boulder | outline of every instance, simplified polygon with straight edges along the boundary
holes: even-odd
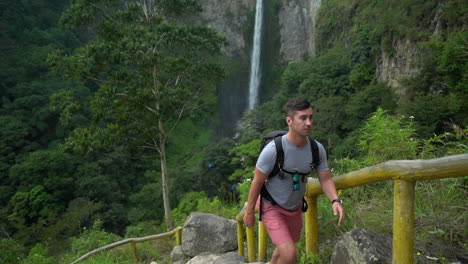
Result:
[[[337,242],[331,258],[331,264],[381,264],[392,263],[392,238],[372,231],[361,228],[357,228],[345,233]]]
[[[222,254],[218,253],[213,253],[205,252],[196,256],[189,260],[186,264],[210,264],[214,263],[215,260],[219,258]]]
[[[229,252],[225,254],[215,253],[205,252],[198,255],[191,259],[185,264],[242,264],[247,263],[247,260],[236,252]]]
[[[182,249],[182,246],[175,246],[171,253],[171,259],[173,263],[181,262],[184,263],[186,262],[186,257]]]
[[[187,219],[183,227],[182,236],[182,248],[185,255],[191,257],[197,256],[199,254],[204,252],[219,253],[224,253],[236,250],[237,246],[236,224],[235,220],[223,218],[212,214],[204,213],[192,213]]]
[[[236,252],[229,252],[225,254],[216,259],[213,263],[214,264],[237,264],[246,263],[247,261],[245,257],[241,256]]]

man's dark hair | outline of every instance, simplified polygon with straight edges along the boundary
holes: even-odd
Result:
[[[285,104],[284,109],[286,116],[293,117],[297,111],[307,110],[305,109],[311,108],[311,106],[310,102],[304,99],[296,98],[292,98]]]

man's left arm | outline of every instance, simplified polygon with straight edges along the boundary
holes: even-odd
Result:
[[[322,189],[325,195],[332,201],[339,198],[336,191],[336,187],[332,179],[330,170],[326,170],[322,171],[318,171],[318,178],[320,182],[321,186]],[[340,202],[334,202],[332,205],[333,210],[334,214],[339,216],[338,226],[339,226],[343,223],[344,219],[345,213],[343,206]]]

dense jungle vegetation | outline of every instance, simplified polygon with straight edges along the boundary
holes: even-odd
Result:
[[[330,166],[337,175],[392,159],[424,159],[468,152],[468,3],[462,0],[422,1],[322,0],[317,29],[318,56],[278,67],[280,79],[270,99],[242,118],[240,137],[224,138],[214,132],[221,125],[216,112],[216,83],[229,75],[217,61],[222,61],[221,46],[230,44],[220,34],[201,26],[194,26],[182,17],[200,10],[196,0],[158,0],[158,12],[140,2],[120,6],[121,1],[91,0],[0,0],[1,56],[0,70],[0,263],[69,263],[91,250],[121,239],[160,233],[182,224],[191,211],[202,211],[233,218],[245,201],[262,134],[269,130],[286,128],[281,108],[289,97],[304,97],[313,102],[315,113],[313,136],[324,144],[328,152]],[[429,255],[441,263],[450,260],[466,260],[467,177],[418,183],[416,189],[416,232],[415,248],[418,262],[423,263]],[[344,227],[338,228],[326,199],[322,197],[319,202],[320,236],[323,247],[319,256],[300,255],[301,263],[327,263],[331,248],[326,244],[356,226],[391,235],[393,183],[389,182],[340,191],[346,205],[347,217]],[[417,62],[418,74],[403,81],[406,93],[400,96],[384,83],[377,82],[376,66],[382,53],[392,54],[396,40],[408,40],[418,46],[423,54]],[[172,240],[144,244],[139,250],[142,259],[168,263]],[[86,263],[132,263],[130,249],[126,247],[90,258]],[[435,16],[440,27],[434,32]]]

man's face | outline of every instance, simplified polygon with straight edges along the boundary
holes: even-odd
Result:
[[[310,133],[312,128],[313,120],[313,112],[312,108],[310,108],[300,111],[296,111],[294,117],[286,117],[286,121],[290,129],[294,131],[294,132],[303,136],[308,136]]]

